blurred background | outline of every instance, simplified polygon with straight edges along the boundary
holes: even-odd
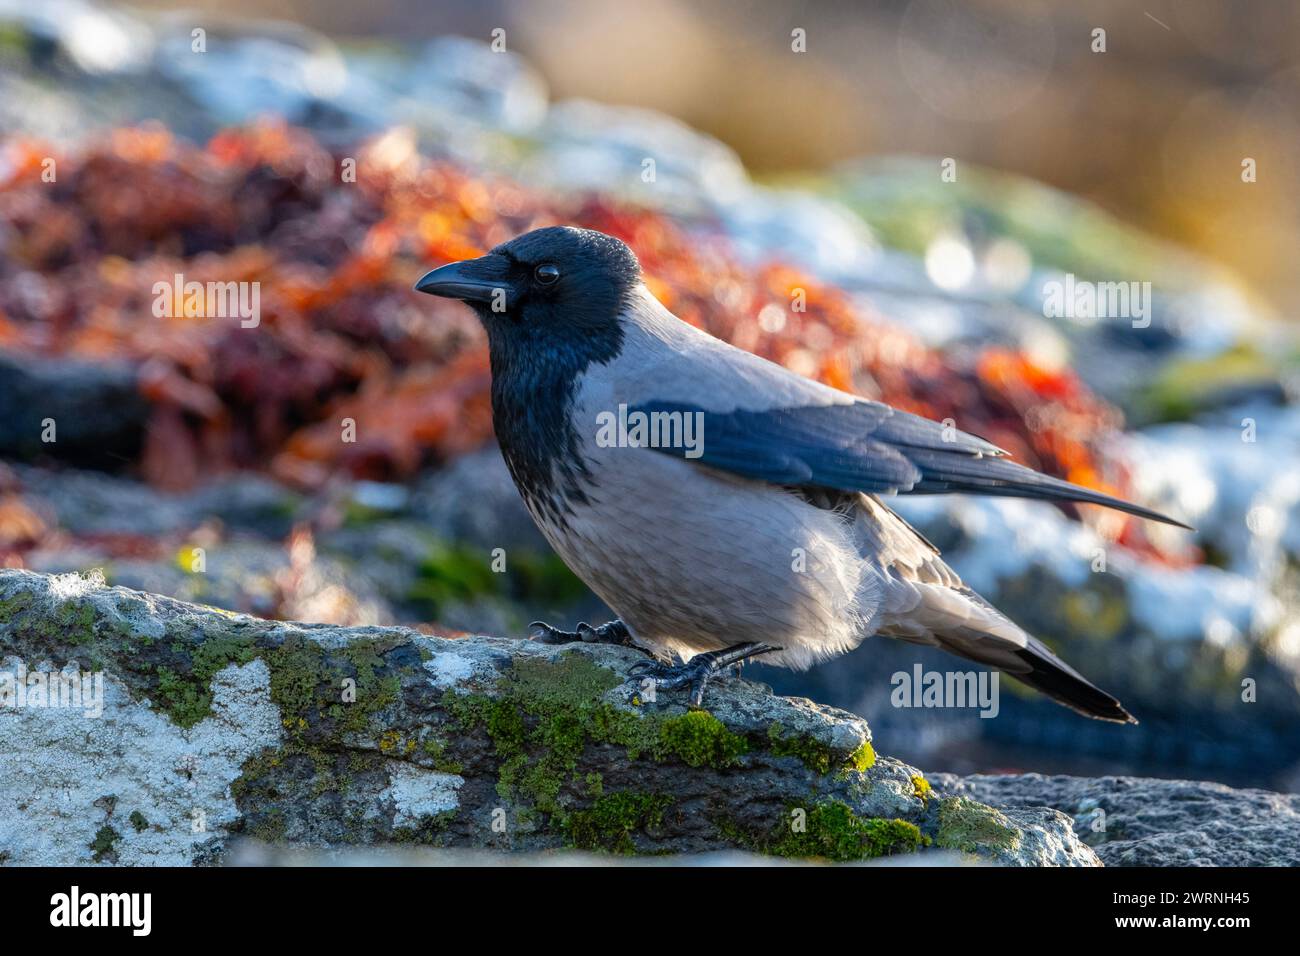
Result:
[[[951,659],[882,640],[801,676],[755,665],[749,675],[868,717],[880,749],[931,771],[1026,770],[1211,778],[1239,785],[1300,790],[1300,354],[1295,317],[1300,137],[1300,8],[1283,4],[911,0],[879,3],[481,2],[110,4],[0,2],[0,561],[50,572],[102,567],[111,582],[267,616],[345,623],[394,623],[521,636],[535,617],[566,625],[607,614],[548,550],[523,510],[492,442],[483,334],[463,307],[410,292],[420,273],[546,223],[575,223],[617,234],[637,249],[654,292],[681,317],[799,371],[986,436],[1032,466],[1172,512],[1199,528],[1191,535],[1091,509],[959,498],[890,499],[977,589],[1119,698],[1143,721],[1136,729],[1089,723],[1004,681],[1001,715],[892,707],[892,673],[952,667]],[[155,282],[257,282],[259,319],[158,315]],[[1045,295],[1067,280],[1151,284],[1150,316],[1057,314]],[[490,569],[494,548],[508,553],[506,573]]]

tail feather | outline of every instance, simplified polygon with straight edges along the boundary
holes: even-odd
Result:
[[[930,453],[927,458],[916,452],[915,457],[922,468],[924,478],[911,489],[911,493],[927,494],[961,492],[983,495],[1086,503],[1099,505],[1151,520],[1194,531],[1188,524],[1148,508],[1044,474],[1003,458],[958,458]]]
[[[970,619],[957,628],[939,626],[930,630],[929,641],[946,651],[997,669],[1085,716],[1115,722],[1137,724],[1136,720],[1115,697],[1100,689],[1055,654],[1041,641],[1025,632],[972,591],[964,590],[963,594],[989,614],[981,621]]]
[[[1133,724],[1139,723],[1116,698],[1097,687],[1050,652],[1039,641],[1033,641],[1032,646],[1016,654],[1030,669],[1026,672],[1014,672],[1012,676],[1066,706],[1085,716],[1115,722]]]
[[[880,590],[871,597],[876,634],[942,650],[1004,672],[1085,716],[1122,723],[1137,722],[1114,697],[1095,686],[972,589],[962,584],[957,575],[943,562],[934,546],[873,496],[863,496],[858,505],[856,528],[863,554],[871,557],[889,572],[869,579]]]
[[[999,619],[985,630],[976,630],[969,626],[906,628],[895,624],[878,631],[884,636],[919,644],[937,647],[947,652],[1003,672],[1082,715],[1108,721],[1134,724],[1138,722],[1115,697],[1097,687],[1049,650],[1042,642],[1024,632],[1000,614]]]

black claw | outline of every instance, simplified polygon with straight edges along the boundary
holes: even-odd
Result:
[[[579,635],[573,632],[562,631],[544,622],[536,621],[529,624],[529,639],[539,643],[556,644],[569,643],[579,640]]]
[[[692,707],[702,707],[705,693],[710,681],[728,668],[746,659],[777,650],[770,646],[754,643],[741,643],[720,651],[709,652],[696,655],[689,662],[673,665],[651,660],[637,662],[628,669],[629,679],[636,682],[652,681],[657,688],[674,689],[690,684],[689,700]]]
[[[690,705],[695,708],[702,708],[704,695],[706,689],[710,680],[710,674],[705,673],[695,682],[691,689],[690,698]]]
[[[540,643],[557,644],[582,642],[587,643],[605,643],[623,646],[632,646],[630,631],[622,621],[616,620],[594,627],[584,622],[578,624],[576,631],[566,631],[558,629],[544,622],[536,621],[530,624],[529,639]]]
[[[640,678],[670,678],[676,671],[676,666],[652,658],[647,661],[638,661],[628,668],[628,674]]]

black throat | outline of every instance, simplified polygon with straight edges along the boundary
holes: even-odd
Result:
[[[495,434],[514,482],[535,515],[563,525],[574,503],[586,503],[594,482],[582,454],[580,436],[571,416],[581,375],[593,364],[606,364],[620,353],[624,334],[618,323],[561,332],[554,328],[543,330],[528,327],[494,328],[487,319],[492,378],[491,394]]]

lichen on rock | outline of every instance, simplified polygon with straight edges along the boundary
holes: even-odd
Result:
[[[104,585],[102,580],[0,570],[0,654],[33,669],[93,659],[106,672],[109,691],[102,721],[71,711],[24,709],[0,715],[0,797],[10,805],[0,819],[0,849],[19,863],[187,863],[220,861],[239,839],[328,848],[400,844],[513,852],[569,849],[614,854],[675,854],[737,849],[780,857],[852,861],[946,848],[1012,864],[1096,864],[1064,817],[1047,810],[997,811],[964,798],[929,792],[919,771],[877,752],[862,718],[734,678],[713,685],[707,710],[690,710],[676,693],[645,701],[624,678],[638,651],[601,645],[554,646],[492,637],[439,638],[395,627],[339,627],[261,620]]]

